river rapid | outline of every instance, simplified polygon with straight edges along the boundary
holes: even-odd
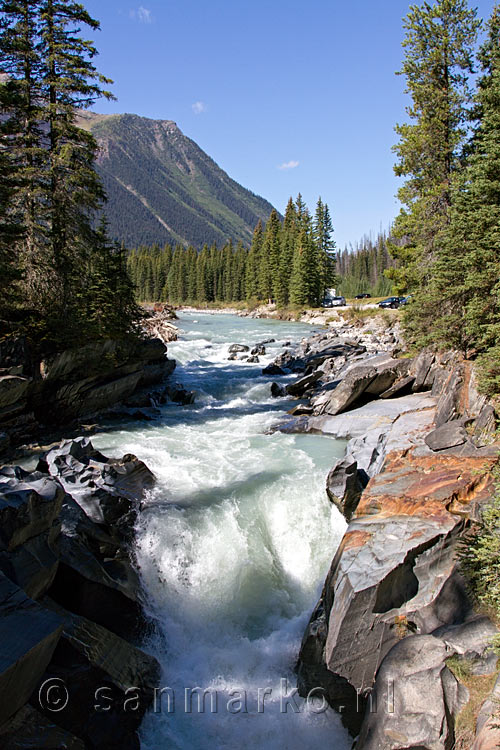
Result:
[[[310,326],[218,314],[182,313],[179,324],[183,332],[179,341],[169,344],[169,355],[179,363],[172,378],[197,394],[195,405],[165,404],[158,419],[148,423],[130,423],[91,438],[96,447],[109,455],[137,454],[159,479],[138,521],[135,553],[146,596],[145,607],[159,625],[142,646],[161,662],[163,692],[141,727],[141,740],[144,750],[230,750],[249,747],[258,750],[300,750],[319,747],[346,750],[351,744],[338,716],[318,698],[305,701],[292,693],[296,682],[294,668],[302,635],[346,524],[325,494],[325,478],[336,457],[343,455],[344,443],[321,435],[288,435],[269,431],[294,402],[270,397],[271,379],[260,372],[281,350],[285,341],[295,341],[312,332]],[[230,343],[254,344],[275,337],[258,364],[227,360]],[[207,691],[203,706],[190,691],[197,687]]]

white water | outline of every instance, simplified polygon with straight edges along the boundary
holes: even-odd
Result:
[[[199,313],[182,315],[183,339],[168,346],[170,355],[179,361],[174,378],[197,393],[196,405],[185,407],[167,404],[157,422],[125,427],[93,438],[94,445],[111,456],[134,452],[154,471],[159,480],[138,523],[136,552],[150,611],[159,622],[159,631],[143,646],[157,657],[163,668],[162,687],[171,688],[175,697],[168,710],[168,694],[146,718],[141,731],[142,746],[147,750],[214,750],[246,748],[261,750],[298,750],[321,747],[346,750],[351,744],[338,716],[330,709],[316,714],[322,705],[295,698],[299,714],[279,699],[296,685],[294,669],[303,632],[346,524],[326,498],[325,477],[335,458],[343,453],[344,444],[323,436],[266,434],[270,426],[290,407],[290,402],[270,398],[270,378],[262,377],[261,368],[275,357],[284,340],[296,340],[312,330],[307,326]],[[271,337],[278,339],[258,365],[226,361],[229,343],[253,344]],[[186,711],[184,690],[197,687],[211,690],[218,698],[213,713],[208,697],[202,714],[194,698],[192,713]],[[258,711],[259,689],[272,689],[266,696]]]

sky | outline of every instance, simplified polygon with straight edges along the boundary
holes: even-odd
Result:
[[[100,72],[113,79],[116,102],[99,101],[93,108],[97,113],[132,113],[151,118],[173,120],[237,182],[268,200],[283,214],[288,198],[301,193],[312,212],[319,196],[330,206],[338,248],[357,241],[364,235],[387,228],[400,209],[395,195],[400,182],[393,174],[394,155],[391,149],[397,139],[393,125],[405,120],[406,97],[403,77],[394,75],[402,64],[402,20],[411,4],[405,0],[240,0],[143,0],[144,4],[122,0],[84,0],[85,8],[102,23],[100,32],[90,33],[100,53],[95,62]],[[480,18],[489,18],[495,0],[481,0],[477,5]]]

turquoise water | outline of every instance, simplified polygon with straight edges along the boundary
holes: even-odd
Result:
[[[214,750],[252,747],[261,750],[296,750],[321,746],[344,750],[351,745],[337,715],[317,702],[294,699],[297,714],[285,699],[295,684],[294,668],[302,635],[346,523],[325,496],[325,478],[336,457],[343,455],[344,443],[324,436],[275,434],[269,431],[293,403],[270,397],[270,382],[260,371],[282,348],[283,341],[294,341],[312,332],[308,325],[197,313],[181,315],[182,339],[169,345],[169,354],[179,362],[173,378],[197,393],[196,404],[189,406],[165,405],[157,422],[132,424],[91,438],[98,449],[113,456],[134,452],[155,472],[159,483],[148,499],[137,528],[136,556],[147,597],[146,606],[159,623],[159,629],[143,646],[158,658],[163,669],[162,686],[169,689],[143,723],[140,738],[145,749]],[[276,339],[258,365],[227,361],[229,343],[251,345],[268,338]],[[194,699],[190,712],[185,692],[197,687],[208,691],[203,713]]]

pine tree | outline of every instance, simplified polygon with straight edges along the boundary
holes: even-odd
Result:
[[[289,304],[290,282],[293,263],[295,243],[298,231],[298,220],[296,208],[292,198],[290,198],[287,205],[285,216],[281,233],[280,250],[278,273],[278,278],[275,291],[276,300],[279,307],[284,307]]]
[[[333,231],[333,227],[328,206],[319,198],[317,202],[314,225],[314,238],[317,251],[318,273],[318,286],[317,297],[319,301],[323,299],[327,288],[335,285],[335,264],[336,260],[335,247],[335,243],[332,237]]]
[[[404,240],[401,245],[391,245],[391,251],[399,261],[398,268],[392,270],[391,275],[398,291],[425,289],[432,272],[432,266],[450,216],[452,175],[459,164],[460,148],[464,139],[468,105],[470,101],[468,74],[472,72],[472,48],[475,41],[479,24],[475,11],[468,9],[466,0],[438,0],[432,5],[425,1],[421,6],[412,6],[405,20],[406,37],[403,44],[406,54],[401,73],[405,75],[411,103],[407,110],[412,123],[399,125],[395,128],[401,139],[394,149],[398,157],[395,174],[408,178],[398,194],[404,206],[394,225],[395,236]],[[417,339],[428,328],[434,312],[423,292],[419,294],[419,306],[412,306],[407,322],[409,334]]]
[[[488,25],[488,36],[479,54],[483,74],[479,81],[475,101],[475,112],[478,122],[472,141],[466,170],[455,181],[450,226],[434,269],[430,299],[435,301],[436,316],[432,328],[433,340],[443,347],[456,347],[466,351],[472,348],[479,352],[482,365],[482,385],[489,393],[498,393],[500,389],[500,133],[500,7],[496,5]]]
[[[252,242],[247,261],[246,290],[246,296],[247,300],[257,299],[261,299],[259,281],[259,273],[263,242],[263,232],[262,221],[259,219],[253,234]]]

